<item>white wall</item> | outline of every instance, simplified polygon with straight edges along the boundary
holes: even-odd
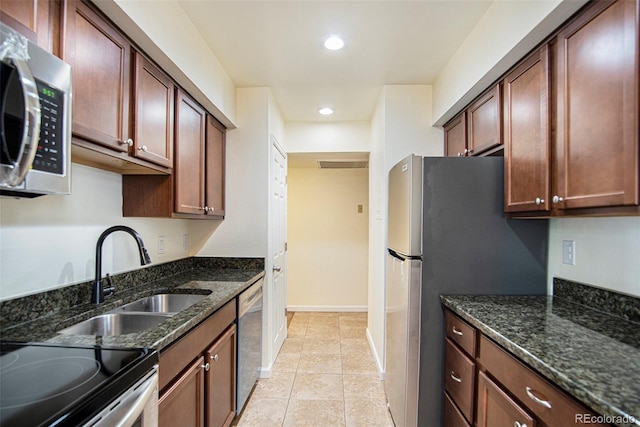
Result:
[[[102,0],[93,2],[108,16],[138,45],[211,113],[228,128],[235,127],[236,111],[236,95],[234,83],[215,55],[195,28],[178,2],[174,0],[153,1]]]
[[[441,130],[431,127],[432,119],[432,86],[385,86],[380,95],[371,124],[371,137],[372,145],[370,157],[370,186],[369,273],[368,336],[380,371],[384,372],[385,314],[385,253],[387,230],[386,226],[387,210],[388,172],[398,161],[410,154],[429,156],[443,156],[443,134]]]
[[[441,126],[496,80],[521,58],[543,40],[564,21],[585,4],[587,0],[522,0],[520,1],[494,1],[439,75],[434,85],[433,119],[436,124]]]
[[[576,281],[640,297],[640,217],[616,217],[614,218],[572,218],[552,219],[550,223],[549,278],[549,290],[551,294],[552,280],[554,276]],[[562,260],[562,240],[575,240],[575,265],[563,265]]]
[[[370,123],[363,121],[345,121],[343,122],[290,122],[286,124],[285,131],[285,136],[287,143],[287,152],[292,153],[339,152],[369,152],[370,148]]]
[[[161,263],[190,256],[190,249],[182,250],[183,235],[190,233],[187,220],[122,218],[122,183],[121,175],[72,163],[72,194],[67,196],[44,196],[34,199],[0,198],[0,299],[8,299],[56,288],[93,279],[95,272],[95,254],[97,238],[108,227],[119,224],[131,226],[140,233],[154,263]],[[139,257],[134,240],[126,233],[116,232],[104,242],[102,273],[117,273],[139,268]],[[157,236],[165,236],[165,255],[157,254]]]
[[[367,311],[368,262],[368,169],[289,168],[288,195],[288,253],[287,306],[294,311],[363,311]],[[358,205],[362,205],[363,213],[358,213]]]

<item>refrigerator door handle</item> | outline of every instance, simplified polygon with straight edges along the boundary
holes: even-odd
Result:
[[[407,260],[407,257],[403,256],[391,249],[388,249],[388,253],[393,257],[399,259],[397,260],[403,261]]]

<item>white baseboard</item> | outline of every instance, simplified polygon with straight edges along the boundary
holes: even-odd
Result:
[[[383,365],[378,353],[374,345],[373,340],[371,336],[369,328],[366,329],[366,334],[374,359],[375,362],[380,375],[380,378],[383,382],[385,378],[385,373]]]
[[[368,312],[368,306],[314,306],[292,305],[287,306],[287,310],[295,312],[297,311],[306,312]]]

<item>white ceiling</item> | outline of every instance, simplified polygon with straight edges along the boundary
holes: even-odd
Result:
[[[246,1],[240,0],[218,1],[178,0],[181,5],[238,87],[270,87],[285,121],[348,120],[370,120],[382,85],[431,85],[457,48],[464,40],[492,2],[483,0],[371,1]],[[336,34],[345,38],[345,47],[340,51],[328,51],[323,46],[324,38]],[[335,108],[335,114],[326,118],[319,116],[316,111],[321,105]]]

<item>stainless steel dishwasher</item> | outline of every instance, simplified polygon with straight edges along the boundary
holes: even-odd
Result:
[[[259,376],[259,371],[261,364],[262,336],[262,289],[264,278],[261,278],[238,296],[238,337],[237,366],[237,385],[236,414],[240,414]]]

